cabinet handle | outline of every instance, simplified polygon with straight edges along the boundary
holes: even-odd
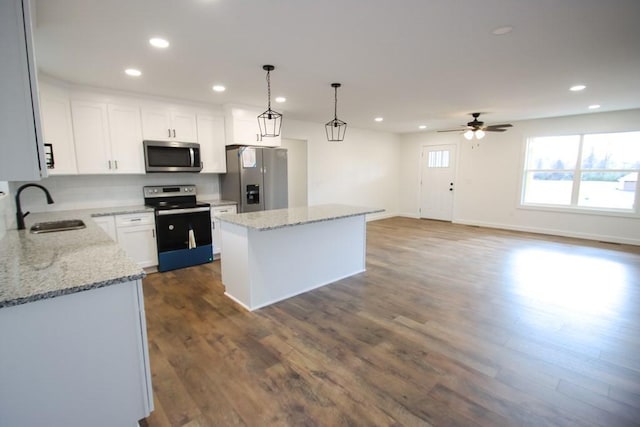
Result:
[[[170,139],[171,135],[171,129],[168,129],[168,136]]]
[[[108,162],[108,167],[110,171],[112,168],[112,164],[110,159]]]
[[[212,221],[212,229],[215,230],[215,222]]]
[[[116,171],[118,168],[118,161],[116,160],[114,161],[115,167]]]
[[[174,128],[173,130],[173,136],[175,139],[176,136],[176,132]]]
[[[156,235],[155,237],[155,229],[152,229],[152,235],[155,240]]]
[[[256,141],[259,141],[259,134],[256,134]]]

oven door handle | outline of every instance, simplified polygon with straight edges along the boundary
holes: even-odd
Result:
[[[206,212],[210,211],[210,207],[199,207],[195,208],[173,209],[157,210],[157,215],[162,216],[169,215],[184,214],[202,212]]]

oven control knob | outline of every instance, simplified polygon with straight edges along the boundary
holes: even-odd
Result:
[[[174,225],[170,224],[168,228],[170,229],[168,230],[174,230]]]

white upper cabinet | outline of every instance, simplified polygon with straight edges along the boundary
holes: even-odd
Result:
[[[107,104],[98,102],[82,101],[72,100],[71,105],[72,110],[73,130],[79,174],[99,174],[110,173],[113,166],[110,155],[108,121]]]
[[[262,111],[233,107],[229,107],[225,109],[225,115],[226,145],[243,145],[266,146],[274,147],[281,146],[281,137],[261,137],[257,117]]]
[[[44,143],[51,145],[51,150],[53,165],[48,168],[49,175],[69,175],[78,173],[73,135],[70,101],[68,97],[63,94],[59,94],[46,92],[43,87],[41,94],[41,114],[43,127]]]
[[[131,106],[108,104],[108,112],[109,126],[112,167],[111,172],[115,173],[130,174],[140,174],[145,173],[143,144],[140,108]]]
[[[140,115],[140,110],[136,107],[81,100],[71,100],[73,129],[78,169],[79,174],[109,174],[113,173],[130,174],[144,173],[144,164]]]
[[[200,145],[201,153],[201,160],[203,165],[202,173],[226,173],[225,129],[223,117],[218,117],[209,115],[197,114],[197,138]]]
[[[150,140],[175,141],[188,142],[197,142],[197,135],[196,114],[191,112],[176,110],[157,108],[143,106],[141,109],[142,115],[142,122],[143,140]]]
[[[18,181],[37,180],[48,175],[44,158],[44,148],[41,134],[37,78],[34,60],[30,11],[30,2],[26,0],[2,0],[0,5],[0,127],[2,134],[0,141],[0,181]]]

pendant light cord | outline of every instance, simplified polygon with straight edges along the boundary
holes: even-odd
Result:
[[[270,94],[271,96],[270,87],[270,71],[267,71],[267,75],[266,78],[268,86],[268,110],[271,110],[270,101]]]
[[[337,120],[337,87],[334,87],[334,120]]]

